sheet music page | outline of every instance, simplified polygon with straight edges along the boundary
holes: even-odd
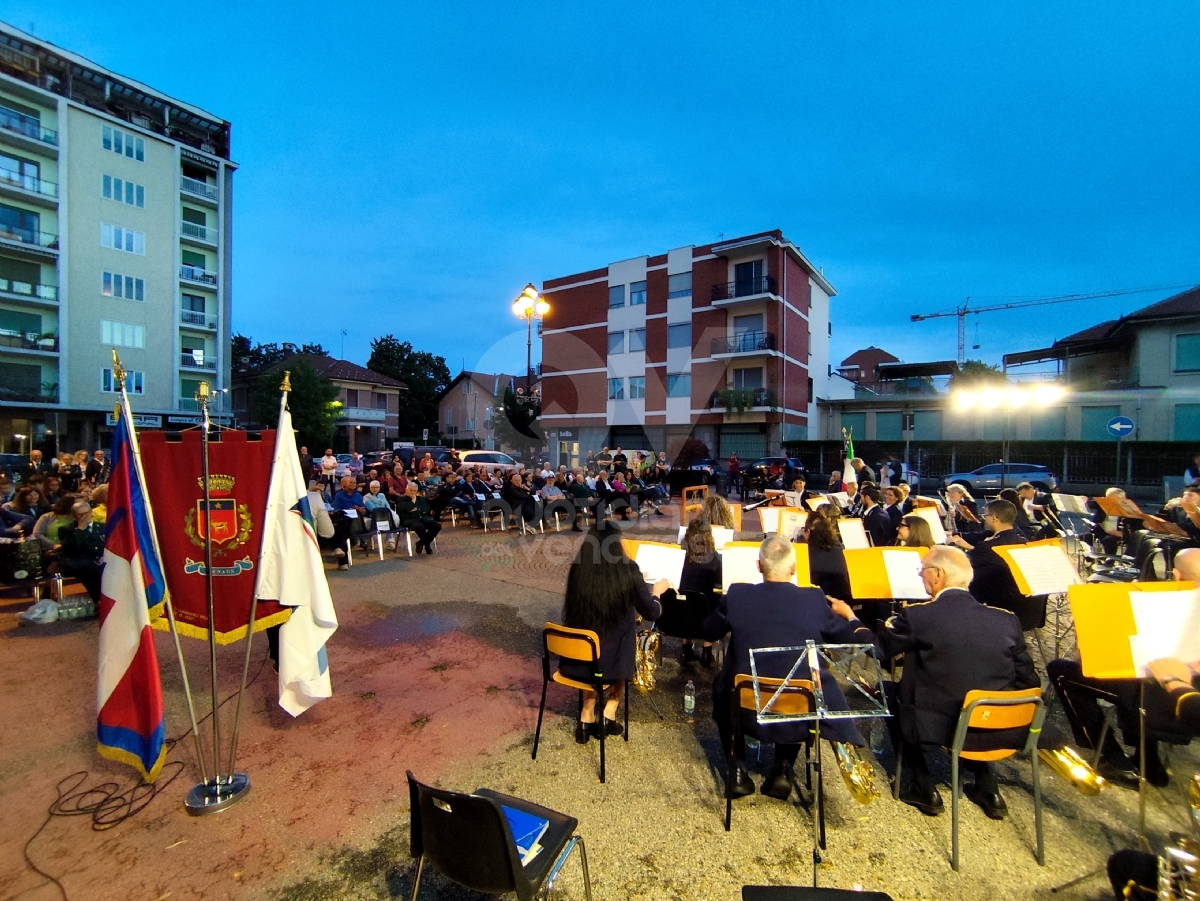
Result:
[[[930,528],[934,542],[938,545],[946,543],[947,537],[942,520],[935,507],[915,507],[912,515],[915,515],[926,521]]]
[[[849,494],[846,492],[832,492],[826,496],[833,498],[837,505],[844,508],[849,505]]]
[[[932,497],[918,495],[914,500],[914,512],[918,509],[925,507],[936,509],[943,518],[948,512],[945,505],[941,499]]]
[[[790,541],[795,541],[800,534],[807,519],[807,514],[789,508],[781,508],[778,524],[778,533]]]
[[[911,551],[898,549],[884,549],[883,554],[884,565],[890,584],[893,598],[903,599],[926,600],[929,596],[924,586],[920,573],[922,559],[920,554]]]
[[[788,491],[783,494],[788,507],[802,508],[801,497],[799,493],[792,491]]]
[[[806,505],[810,510],[815,512],[821,505],[833,503],[826,496],[822,495],[810,496],[805,502]]]
[[[1060,512],[1065,512],[1081,514],[1087,514],[1089,511],[1086,497],[1054,493],[1051,493],[1051,497],[1055,505]]]
[[[1130,637],[1130,645],[1139,676],[1145,677],[1150,675],[1148,663],[1159,658],[1173,657],[1188,663],[1200,660],[1200,588],[1186,591],[1154,592],[1130,592],[1130,601],[1138,633]]]
[[[734,583],[744,583],[757,584],[762,582],[762,576],[757,567],[758,553],[758,546],[746,547],[726,547],[721,551],[723,588],[726,592]]]
[[[779,516],[782,508],[765,506],[757,507],[763,532],[767,534],[778,531]]]
[[[643,544],[638,547],[635,560],[646,581],[652,583],[665,578],[674,589],[678,590],[686,553],[680,548]]]
[[[1067,554],[1060,545],[1044,545],[1033,547],[1012,547],[1008,553],[1021,572],[1030,588],[1030,594],[1034,596],[1065,592],[1070,585],[1082,583],[1079,575]]]
[[[844,548],[848,550],[869,548],[871,546],[861,520],[855,519],[840,519],[837,524],[842,540]]]
[[[721,527],[711,527],[711,531],[714,543],[715,549],[720,550],[727,544],[734,539],[734,530]],[[682,543],[687,530],[687,526],[681,526],[678,535],[678,543]]]

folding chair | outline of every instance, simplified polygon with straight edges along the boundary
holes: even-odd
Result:
[[[753,677],[749,674],[737,674],[734,680],[733,699],[731,705],[731,742],[727,752],[725,831],[730,831],[733,794],[734,750],[738,737],[742,734],[741,711],[746,710],[757,715],[758,709],[755,694]],[[808,714],[815,709],[815,697],[811,680],[791,679],[770,707],[769,713],[796,716]],[[812,789],[812,770],[815,765],[818,783],[818,810],[814,811],[820,822],[821,848],[825,847],[825,833],[822,770],[819,749],[813,754],[813,734],[811,730],[804,746],[805,788]],[[759,677],[758,682],[763,704],[784,684],[784,679]]]
[[[479,512],[485,534],[488,530],[488,525],[490,518],[494,513],[499,515],[501,532],[507,530],[506,512],[505,507],[500,500],[490,499],[484,503],[483,509]]]
[[[543,892],[548,897],[569,855],[578,847],[587,901],[592,898],[584,840],[576,832],[579,820],[529,801],[482,788],[471,794],[434,788],[419,782],[411,771],[407,771],[410,793],[411,854],[418,860],[409,901],[417,900],[426,861],[448,879],[473,891],[496,895],[513,892],[520,901],[530,901]],[[523,866],[504,808],[546,820],[549,824],[538,842],[543,849]]]
[[[376,548],[380,561],[384,559],[384,546],[385,536],[393,534],[396,530],[393,525],[392,518],[393,514],[390,510],[377,508],[369,511],[371,526],[371,543]]]
[[[543,681],[540,705],[531,758],[536,760],[546,700],[547,686],[552,681],[561,685],[579,690],[579,709],[582,713],[584,690],[591,690],[597,692],[597,709],[601,725],[599,729],[600,757],[599,780],[604,784],[606,775],[606,759],[605,755],[606,731],[603,727],[603,705],[602,701],[605,683],[599,670],[600,648],[598,635],[592,630],[577,629],[547,622],[543,630],[543,648],[542,659]],[[551,671],[551,654],[563,660],[588,664],[594,676],[589,680],[578,680],[565,676],[557,670]],[[624,709],[624,741],[629,741],[629,688],[626,683]]]

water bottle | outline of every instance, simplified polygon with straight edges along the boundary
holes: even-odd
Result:
[[[871,720],[870,735],[870,746],[873,753],[878,754],[883,751],[884,743],[884,728],[882,722],[877,718]]]
[[[696,701],[696,691],[694,683],[689,679],[684,688],[683,701],[683,709],[689,723],[693,721]]]

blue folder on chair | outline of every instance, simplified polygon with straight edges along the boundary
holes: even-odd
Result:
[[[505,814],[524,866],[541,850],[537,844],[548,828],[549,820],[511,807],[501,805]]]

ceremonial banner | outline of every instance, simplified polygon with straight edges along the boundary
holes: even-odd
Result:
[[[205,509],[202,470],[202,434],[196,429],[177,435],[151,431],[142,436],[141,451],[147,486],[155,505],[155,522],[162,561],[180,635],[203,639],[208,637],[205,561],[205,536],[211,533],[214,577],[215,638],[218,644],[228,644],[245,637],[257,576],[275,440],[274,430],[262,431],[260,440],[250,440],[246,431],[225,430],[209,445],[210,505]],[[274,600],[258,602],[254,631],[285,622],[290,611]],[[165,631],[169,626],[161,620],[153,625]]]

